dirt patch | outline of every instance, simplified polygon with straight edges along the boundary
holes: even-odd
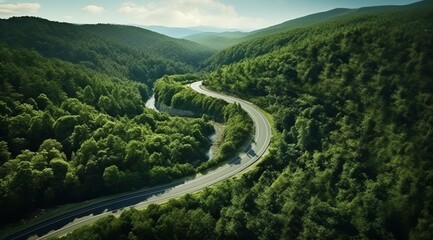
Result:
[[[217,152],[218,152],[222,141],[224,137],[224,132],[225,134],[226,127],[224,124],[212,121],[211,123],[213,126],[215,130],[215,134],[212,136],[211,136],[213,139],[213,143],[209,150],[209,155],[211,159]]]

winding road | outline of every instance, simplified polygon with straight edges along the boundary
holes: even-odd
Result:
[[[43,236],[42,238],[52,237],[67,233],[84,224],[93,222],[96,219],[105,216],[122,209],[130,207],[142,207],[150,204],[161,203],[173,198],[197,191],[233,176],[250,166],[260,158],[266,151],[269,145],[271,137],[271,127],[269,122],[261,111],[254,105],[246,101],[233,97],[210,91],[202,87],[202,81],[189,85],[192,89],[198,92],[212,97],[219,98],[231,103],[237,102],[250,116],[254,123],[254,131],[253,141],[247,146],[243,152],[226,164],[219,167],[202,175],[198,175],[188,180],[181,180],[155,187],[142,190],[136,192],[115,197],[111,199],[64,214],[27,228],[19,232],[14,233],[7,237],[7,239],[26,239],[32,236]]]

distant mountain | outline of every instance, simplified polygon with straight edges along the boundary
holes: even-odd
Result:
[[[356,9],[345,9],[341,8],[332,10],[325,12],[310,15],[289,21],[263,29],[252,32],[246,36],[232,41],[236,42],[236,46],[230,47],[219,52],[211,57],[206,64],[214,69],[218,68],[218,66],[230,64],[247,58],[256,57],[274,50],[286,45],[288,43],[300,38],[301,34],[295,34],[294,30],[298,30],[302,33],[302,29],[319,25],[324,23],[333,22],[338,25],[341,20],[358,16],[368,16],[368,14],[382,14],[403,9],[406,9],[428,7],[433,1],[429,0],[430,1],[423,1],[404,6],[385,6],[367,7]]]
[[[154,26],[146,26],[136,25],[139,27],[147,29],[168,36],[176,38],[185,38],[188,36],[198,34],[211,32],[214,33],[218,33],[232,31],[239,31],[239,29],[233,29],[221,28],[209,26],[185,27],[187,28],[177,27],[171,27],[152,25]]]
[[[222,50],[240,43],[257,38],[288,31],[292,29],[309,26],[328,20],[344,16],[359,13],[375,12],[379,11],[397,9],[400,6],[379,6],[375,7],[367,7],[356,9],[339,8],[323,12],[317,13],[294,19],[269,27],[249,32],[207,32],[197,33],[183,38],[217,50]]]
[[[140,27],[172,37],[177,38],[181,38],[192,41],[215,50],[222,50],[237,44],[262,36],[276,33],[289,30],[294,28],[307,26],[316,23],[335,17],[341,16],[354,11],[353,9],[349,9],[339,8],[324,12],[314,14],[292,20],[287,21],[280,24],[250,32],[235,31],[237,29],[226,29],[214,27],[209,27],[205,26],[185,28],[168,27],[160,26],[138,26]]]
[[[249,34],[250,33],[242,32],[224,32],[220,33],[212,32],[207,32],[203,33],[200,33],[188,36],[183,39],[186,39],[195,42],[213,49],[217,50],[221,50],[234,45],[238,43],[242,42],[242,38],[248,36]]]
[[[81,65],[104,73],[150,83],[166,74],[171,74],[191,72],[213,53],[213,51],[190,41],[171,38],[151,31],[136,27],[103,24],[93,25],[79,25],[55,22],[33,17],[14,17],[9,19],[0,19],[0,44],[5,44],[14,47],[33,49],[46,57],[55,58]]]
[[[226,32],[222,33],[210,32],[195,34],[184,38],[219,51],[232,46],[255,38],[280,32],[288,31],[288,30],[299,27],[303,27],[329,19],[344,15],[354,10],[348,9],[339,8],[325,12],[318,13],[287,21],[280,24],[250,32]]]
[[[257,37],[265,35],[272,34],[288,30],[299,27],[303,27],[331,19],[332,18],[344,15],[355,10],[352,9],[338,8],[329,11],[317,13],[298,18],[291,20],[266,28],[257,30],[250,33],[243,41]]]
[[[141,49],[154,54],[160,55],[166,58],[196,66],[200,62],[204,60],[214,53],[215,51],[191,41],[169,37],[165,35],[145,29],[139,28],[140,27],[118,25],[104,24],[99,24],[95,25],[82,25],[83,28],[105,39],[107,39],[121,43],[137,49]]]
[[[156,26],[139,26],[139,27],[153,31],[161,34],[175,38],[182,38],[186,36],[196,34],[201,33],[201,31],[192,29],[190,28],[180,28],[174,27]]]

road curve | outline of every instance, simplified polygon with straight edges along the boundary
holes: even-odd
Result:
[[[28,228],[19,232],[10,235],[7,239],[26,239],[32,236],[52,237],[58,235],[59,231],[66,232],[71,231],[79,225],[107,215],[118,210],[129,207],[138,207],[156,203],[161,203],[173,198],[194,192],[228,178],[240,172],[250,166],[262,156],[268,148],[271,137],[271,127],[269,122],[261,111],[254,105],[244,100],[210,91],[202,87],[202,82],[200,81],[189,85],[192,89],[198,92],[212,97],[219,98],[231,103],[237,102],[250,116],[254,123],[254,134],[253,141],[247,146],[243,152],[226,164],[221,166],[214,170],[210,171],[203,175],[199,175],[189,180],[180,180],[167,184],[135,192],[111,199],[67,213]],[[80,218],[80,220],[74,221],[76,218]]]

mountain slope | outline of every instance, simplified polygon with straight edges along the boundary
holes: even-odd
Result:
[[[151,26],[143,26],[141,25],[137,27],[140,27],[168,36],[175,38],[183,38],[190,35],[201,33],[203,31],[197,30],[199,29],[188,28],[168,27],[155,25]]]
[[[185,37],[183,38],[217,50],[221,50],[239,43],[243,41],[243,37],[244,37],[250,34],[249,33],[241,32],[225,32],[219,33],[208,32],[204,33],[199,33]]]
[[[324,35],[331,36],[330,32],[325,32],[325,28],[340,29],[344,29],[344,24],[354,24],[359,21],[356,17],[360,19],[368,18],[369,14],[376,16],[384,14],[391,14],[399,10],[404,11],[410,9],[419,9],[431,5],[431,1],[424,1],[405,6],[390,6],[368,7],[350,10],[344,9],[338,9],[320,14],[315,14],[311,15],[311,22],[309,16],[302,18],[300,22],[307,23],[307,26],[299,26],[295,24],[298,20],[289,21],[275,28],[275,32],[272,27],[268,30],[258,30],[256,35],[253,34],[246,37],[251,39],[232,47],[219,52],[211,57],[206,64],[211,69],[215,69],[219,66],[226,65],[243,60],[263,55],[281,48],[289,44],[295,44],[308,37],[314,38],[308,34],[320,37]],[[324,22],[313,23],[321,18]],[[284,31],[285,26],[289,29]],[[264,33],[262,36],[261,31]]]
[[[149,83],[166,74],[170,74],[190,72],[199,65],[202,60],[208,57],[211,53],[199,45],[181,40],[172,39],[143,29],[121,26],[106,25],[84,26],[49,21],[44,19],[29,17],[21,17],[0,20],[0,41],[10,46],[34,49],[46,57],[53,57],[81,65],[110,74]],[[121,35],[109,34],[110,30]],[[166,53],[166,49],[170,50],[170,53]]]
[[[269,27],[250,32],[226,32],[220,33],[212,32],[200,33],[191,35],[183,38],[189,40],[214,49],[221,50],[235,45],[244,42],[261,37],[269,35],[287,31],[296,28],[305,27],[317,23],[325,21],[330,19],[352,13],[359,10],[353,9],[349,9],[339,8],[328,11],[309,15],[295,19],[291,20]],[[373,9],[377,9],[379,7],[373,7]],[[370,8],[365,8],[364,11],[368,9]]]
[[[266,28],[257,30],[252,32],[221,32],[223,33],[211,32],[199,33],[184,37],[186,39],[217,50],[222,50],[240,43],[257,38],[281,32],[287,31],[291,29],[308,26],[309,25],[347,14],[355,10],[349,9],[344,9],[336,9],[325,12],[308,15],[303,17],[287,21],[283,23]]]
[[[82,28],[99,36],[105,39],[112,40],[116,42],[124,44],[136,49],[141,49],[147,52],[172,60],[186,63],[193,66],[196,66],[211,55],[214,51],[210,50],[210,49],[193,42],[180,39],[171,38],[161,34],[137,27],[117,25],[98,24],[96,25],[83,25]]]
[[[273,34],[284,31],[287,31],[295,28],[308,26],[317,23],[325,21],[331,19],[335,17],[342,16],[346,14],[349,14],[355,10],[352,9],[338,8],[329,11],[317,13],[309,15],[295,19],[284,22],[267,28],[261,29],[251,32],[249,36],[245,37],[244,41],[252,39],[261,36]]]
[[[324,22],[247,42],[228,49],[214,66],[218,66],[205,83],[217,90],[245,97],[273,113],[276,128],[282,133],[269,163],[275,169],[271,174],[264,170],[256,186],[257,192],[234,197],[238,200],[248,196],[256,200],[250,205],[240,207],[245,215],[246,234],[260,233],[262,238],[307,239],[366,238],[431,239],[433,212],[432,192],[433,160],[432,156],[433,82],[433,5],[431,1],[402,7],[382,8],[373,11],[358,12]],[[219,225],[217,230],[228,226],[237,219],[230,215],[239,208],[228,205],[220,218],[226,222],[224,226]],[[270,229],[285,229],[284,231],[268,232],[266,228],[259,227],[271,222]],[[260,183],[268,181],[269,185]]]

